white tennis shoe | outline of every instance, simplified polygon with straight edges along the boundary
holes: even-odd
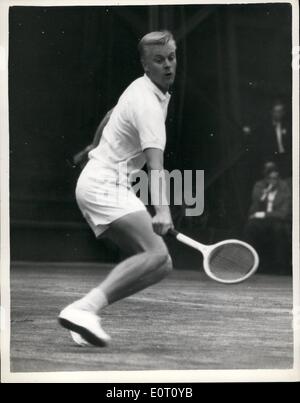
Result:
[[[101,321],[100,317],[95,314],[90,312],[68,306],[60,312],[58,319],[60,325],[73,332],[77,333],[87,343],[91,344],[95,346],[103,347],[107,345],[111,339],[109,335],[105,333],[101,326]],[[81,339],[75,336],[75,340],[72,334],[73,339],[77,344],[81,344]]]

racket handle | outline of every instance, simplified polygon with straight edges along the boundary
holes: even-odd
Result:
[[[177,237],[179,233],[177,230],[170,228],[172,229],[169,229],[167,234],[173,237],[177,238]]]
[[[176,239],[180,242],[185,244],[197,250],[200,250],[203,254],[206,250],[210,249],[210,246],[204,245],[199,242],[194,240],[191,238],[181,233],[174,229],[169,229],[167,233],[169,235],[170,235]]]

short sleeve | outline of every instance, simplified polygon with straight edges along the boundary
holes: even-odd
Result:
[[[142,150],[149,148],[158,148],[164,151],[166,142],[166,134],[165,121],[163,111],[159,103],[154,94],[153,96],[145,93],[145,97],[139,97],[138,102],[132,103],[132,115],[133,123],[138,133]]]

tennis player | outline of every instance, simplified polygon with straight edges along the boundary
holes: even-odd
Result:
[[[99,145],[89,152],[89,160],[79,177],[76,189],[76,197],[80,210],[97,237],[104,235],[109,238],[128,254],[129,258],[117,265],[99,285],[82,298],[74,302],[61,311],[59,315],[60,324],[70,330],[74,341],[79,344],[92,344],[98,346],[106,346],[110,340],[110,336],[102,329],[99,314],[107,305],[131,295],[163,279],[172,269],[172,262],[167,248],[162,237],[173,225],[169,207],[166,201],[166,189],[164,179],[161,186],[156,186],[150,181],[150,193],[155,212],[154,218],[149,214],[141,200],[137,198],[127,179],[133,171],[139,170],[147,163],[149,178],[155,173],[163,176],[166,135],[165,121],[170,97],[168,90],[174,81],[176,70],[176,43],[171,33],[167,31],[150,32],[140,40],[138,47],[143,68],[145,74],[131,83],[123,93],[114,108],[104,129]]]

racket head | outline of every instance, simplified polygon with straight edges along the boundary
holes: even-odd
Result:
[[[203,266],[207,275],[216,281],[227,284],[235,284],[244,281],[255,273],[259,264],[259,258],[257,253],[252,246],[239,240],[231,239],[229,240],[223,241],[213,245],[210,245],[204,254]]]

